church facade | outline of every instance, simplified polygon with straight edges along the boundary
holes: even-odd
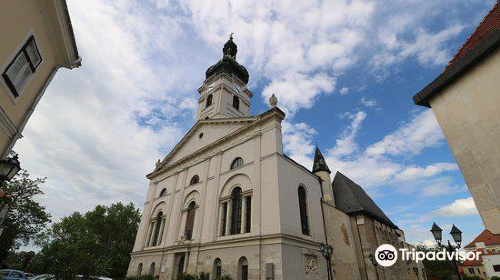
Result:
[[[212,280],[228,274],[234,280],[261,279],[292,280],[327,279],[327,264],[319,249],[321,242],[333,246],[332,267],[334,279],[394,280],[411,279],[425,279],[423,267],[410,263],[397,262],[393,267],[383,268],[372,264],[370,257],[380,244],[392,244],[397,248],[407,246],[403,232],[394,224],[359,186],[339,172],[331,180],[331,173],[319,149],[317,147],[312,171],[283,154],[281,123],[286,116],[276,105],[278,100],[270,98],[271,109],[259,115],[250,116],[250,106],[253,93],[246,88],[250,76],[246,69],[236,61],[237,47],[232,38],[223,47],[223,58],[207,70],[206,79],[199,89],[200,96],[196,123],[165,158],[157,163],[155,170],[147,175],[150,183],[128,271],[128,276],[152,274],[161,279],[176,280],[181,273],[197,274],[206,271]]]

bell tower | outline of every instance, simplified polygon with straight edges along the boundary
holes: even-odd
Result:
[[[200,94],[197,117],[197,121],[205,119],[223,118],[246,117],[250,116],[250,100],[253,95],[247,88],[249,75],[246,69],[236,61],[237,46],[234,42],[231,34],[229,39],[224,45],[222,51],[224,56],[217,63],[209,67],[206,72],[206,78],[203,84],[198,90]]]

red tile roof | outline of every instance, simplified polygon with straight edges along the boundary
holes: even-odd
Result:
[[[482,242],[484,242],[486,247],[487,246],[496,245],[500,245],[500,234],[492,234],[489,230],[485,230],[480,234],[471,242],[467,245],[466,244],[465,248],[475,247],[475,243]]]
[[[459,265],[464,266],[481,266],[483,261],[482,255],[499,255],[500,253],[495,252],[482,248],[472,251],[474,252],[478,251],[480,252],[479,259],[477,260],[466,260],[464,261]]]
[[[444,71],[445,72],[455,63],[461,58],[466,55],[475,48],[497,29],[500,29],[500,1],[498,0],[493,7],[489,12],[471,35],[458,51],[446,67]]]
[[[482,256],[488,252],[489,251],[483,248],[479,248],[481,249],[474,250],[474,252],[479,251],[480,253],[478,260],[466,260],[461,263],[461,266],[481,266],[483,261]]]

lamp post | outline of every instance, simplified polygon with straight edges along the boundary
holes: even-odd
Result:
[[[375,269],[377,280],[379,280],[378,267],[377,269],[378,265],[378,261],[377,263],[375,256],[371,253],[370,252],[369,258],[371,262]]]
[[[2,187],[5,181],[10,181],[21,169],[17,154],[12,151],[12,156],[5,159],[0,160],[0,227],[4,220],[7,213],[7,209],[9,201],[10,201],[10,197],[2,191],[1,187]],[[4,229],[0,228],[0,237]]]
[[[442,230],[434,221],[434,223],[430,231],[433,235],[439,247],[444,248],[449,252],[451,253],[461,248],[462,236],[462,232],[453,224],[450,234],[455,242],[456,244],[455,246],[451,244],[449,240],[447,241],[448,245],[442,245]],[[458,268],[458,264],[457,262],[454,258],[452,261],[458,279],[462,280],[462,276],[460,274]]]
[[[327,264],[327,270],[328,280],[333,280],[333,275],[331,265],[331,257],[333,252],[333,248],[332,246],[327,244],[321,243],[319,247],[322,254],[326,260]]]
[[[2,183],[5,181],[9,181],[21,170],[20,165],[17,154],[13,152],[11,157],[9,157],[5,159],[0,160],[0,183]]]

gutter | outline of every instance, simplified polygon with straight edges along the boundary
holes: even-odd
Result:
[[[75,57],[78,58],[74,61],[78,61],[79,59],[79,62],[70,66],[71,67],[73,67],[69,69],[71,69],[74,67],[78,67],[77,68],[81,66],[81,58],[80,58],[77,46],[74,32],[71,19],[69,13],[69,11],[66,0],[63,0],[62,3],[64,9],[70,35],[71,40],[73,45]]]
[[[56,65],[38,93],[35,99],[31,105],[19,128],[15,134],[12,138],[8,146],[4,155],[2,155],[2,158],[6,158],[10,152],[13,148],[18,139],[21,138],[21,134],[39,102],[55,75],[60,68],[66,68],[71,69],[80,65],[81,65],[82,57],[77,57],[79,58],[72,62]]]
[[[475,48],[466,55],[453,64],[450,68],[441,74],[433,81],[418,93],[413,96],[413,100],[416,105],[431,107],[429,102],[432,98],[440,93],[445,88],[450,85],[492,53],[500,46],[500,29],[497,29]]]

